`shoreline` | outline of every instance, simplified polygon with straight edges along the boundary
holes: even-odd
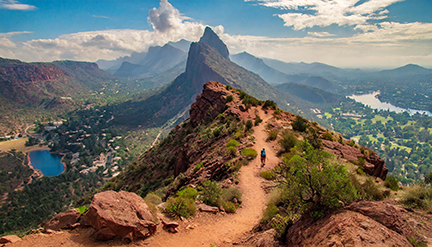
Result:
[[[30,176],[32,177],[34,177],[32,176],[36,174],[36,175],[35,179],[39,179],[43,177],[44,176],[40,170],[34,168],[31,164],[30,156],[29,153],[26,153],[28,163],[27,165],[35,172]]]

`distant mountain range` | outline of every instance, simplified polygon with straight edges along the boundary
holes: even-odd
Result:
[[[140,102],[127,102],[122,105],[118,105],[114,111],[120,114],[114,118],[120,124],[124,124],[149,126],[159,126],[175,116],[181,117],[178,113],[186,113],[185,118],[187,115],[187,110],[197,96],[202,90],[203,84],[212,80],[241,89],[254,96],[261,99],[270,99],[279,102],[286,102],[283,95],[272,87],[259,76],[245,69],[230,61],[227,47],[214,32],[210,28],[206,28],[203,36],[199,42],[191,44],[189,51],[185,72],[180,75],[160,93]],[[126,111],[120,109],[131,109]]]

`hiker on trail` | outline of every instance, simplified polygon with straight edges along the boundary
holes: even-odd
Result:
[[[262,166],[260,167],[264,167],[265,166],[266,156],[265,150],[264,147],[261,151],[261,160]]]

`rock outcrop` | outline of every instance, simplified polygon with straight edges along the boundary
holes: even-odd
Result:
[[[215,48],[225,59],[229,59],[229,52],[227,47],[214,32],[210,27],[206,27],[203,35],[200,39],[199,43],[204,43],[210,45],[210,46]]]
[[[156,225],[153,221],[152,215],[148,207],[142,198],[134,193],[122,191],[118,192],[112,191],[107,191],[96,194],[93,199],[88,212],[85,216],[84,220],[84,224],[92,227],[96,230],[94,237],[99,240],[107,240],[115,238],[124,238],[132,240],[146,238],[152,235],[156,232]]]
[[[316,221],[309,217],[303,217],[289,228],[286,236],[287,246],[411,246],[407,239],[413,237],[415,233],[413,229],[404,218],[400,208],[384,202],[368,201],[356,202],[336,212]]]
[[[346,145],[336,142],[326,140],[322,140],[323,145],[325,150],[338,156],[358,164],[359,158],[365,159],[365,163],[362,168],[367,174],[374,176],[379,177],[384,180],[388,172],[388,169],[385,164],[383,160],[374,152],[368,149],[367,150],[367,155],[363,154],[360,149]]]
[[[197,126],[202,122],[206,121],[207,118],[214,119],[218,114],[222,112],[227,108],[226,103],[226,97],[229,93],[229,91],[225,89],[224,85],[217,82],[211,81],[203,85],[204,87],[203,92],[197,96],[196,102],[192,104],[190,111],[190,120],[193,127]]]
[[[69,211],[60,213],[55,216],[48,221],[43,224],[43,225],[45,229],[49,229],[57,231],[63,229],[71,228],[72,226],[80,220],[81,214],[75,209]]]

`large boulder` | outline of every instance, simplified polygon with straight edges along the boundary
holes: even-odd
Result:
[[[99,240],[107,240],[115,238],[124,238],[129,239],[132,241],[135,239],[146,238],[152,235],[156,232],[156,225],[153,221],[153,217],[147,205],[141,197],[133,193],[122,191],[118,192],[112,191],[107,191],[96,194],[93,199],[87,213],[84,218],[84,224],[91,226],[96,230],[94,237]]]
[[[318,220],[316,220],[306,215],[296,222],[289,228],[286,236],[287,246],[411,246],[407,239],[411,238],[415,239],[419,237],[402,213],[404,209],[386,202],[368,201],[359,201],[351,204]]]
[[[8,236],[4,236],[0,238],[0,244],[13,243],[21,241],[21,238],[15,235],[6,235]]]
[[[76,223],[80,220],[81,214],[75,209],[69,211],[60,213],[55,216],[48,221],[42,225],[46,228],[44,229],[49,229],[57,231],[61,229],[65,229],[70,228]]]

